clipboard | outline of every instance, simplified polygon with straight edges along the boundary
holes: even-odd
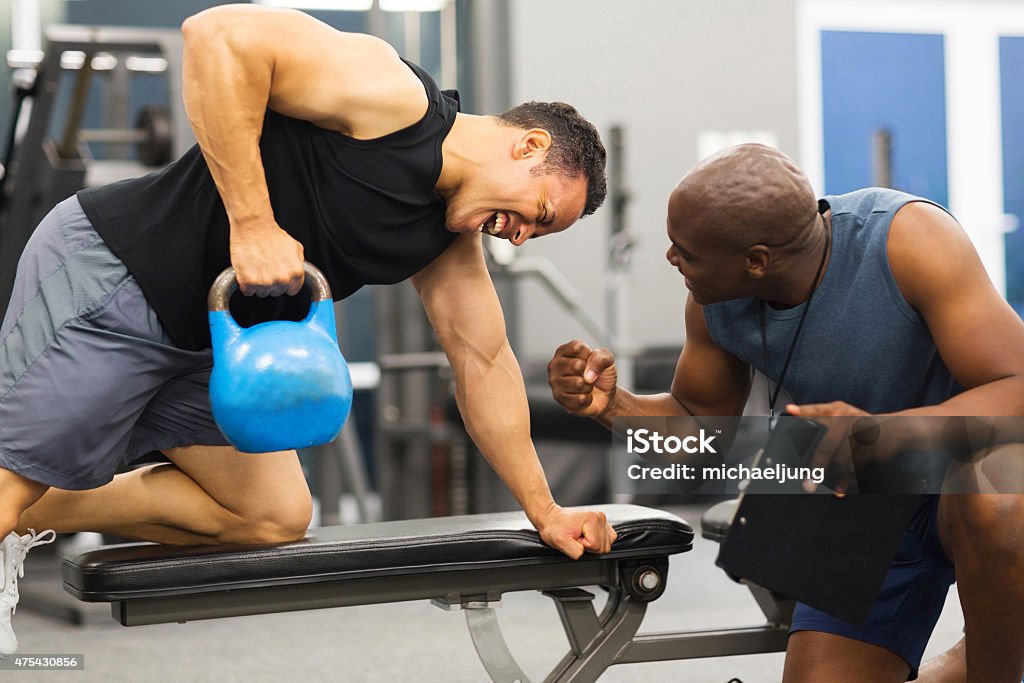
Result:
[[[716,564],[732,576],[743,578],[859,627],[865,622],[909,522],[924,502],[920,495],[850,495],[839,499],[827,491],[822,494],[792,493],[768,494],[752,479],[742,495],[729,533],[721,546]],[[806,466],[825,428],[806,419],[782,417],[755,461],[754,468],[770,462]]]

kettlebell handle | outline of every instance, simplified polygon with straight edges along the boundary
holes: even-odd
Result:
[[[215,280],[209,291],[208,300],[208,311],[228,311],[230,298],[238,288],[237,278],[234,267],[228,266]],[[304,286],[309,287],[311,291],[311,302],[329,301],[332,297],[328,281],[321,271],[309,262],[305,260],[304,265],[305,277]]]

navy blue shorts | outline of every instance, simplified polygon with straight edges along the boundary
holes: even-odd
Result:
[[[901,545],[894,558],[866,623],[858,628],[798,602],[790,631],[815,631],[835,634],[886,648],[903,658],[911,667],[910,681],[916,677],[924,650],[945,603],[949,588],[955,580],[954,567],[941,546],[937,529],[938,495],[922,496],[922,504],[905,531]]]

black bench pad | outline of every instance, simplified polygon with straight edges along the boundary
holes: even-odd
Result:
[[[717,542],[723,542],[729,531],[739,503],[738,499],[733,499],[720,502],[707,509],[702,516],[701,522],[702,536],[707,539]]]
[[[175,546],[139,543],[100,547],[64,558],[62,570],[64,589],[83,601],[104,602],[242,588],[324,582],[365,577],[456,571],[501,566],[553,564],[573,561],[543,544],[522,512],[462,516],[311,529],[305,541],[269,546]],[[607,505],[586,508],[604,511],[619,536],[610,554],[598,556],[586,553],[581,562],[638,557],[664,556],[688,551],[692,546],[693,530],[686,522],[667,512],[629,505]]]

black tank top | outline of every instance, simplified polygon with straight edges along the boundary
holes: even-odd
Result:
[[[424,84],[430,105],[419,123],[374,140],[358,140],[267,110],[259,145],[276,222],[304,246],[306,258],[325,273],[335,299],[345,298],[365,284],[390,284],[409,278],[438,257],[458,236],[445,228],[445,206],[434,190],[442,168],[442,144],[455,120],[459,106],[457,93],[441,90],[420,66],[406,62]],[[100,236],[131,272],[174,343],[183,349],[196,350],[210,347],[206,305],[207,290],[216,276],[230,264],[228,216],[200,149],[195,145],[181,158],[155,174],[78,192],[80,203]],[[301,319],[308,310],[308,295],[270,299],[235,296],[230,309],[242,326],[269,319]]]

